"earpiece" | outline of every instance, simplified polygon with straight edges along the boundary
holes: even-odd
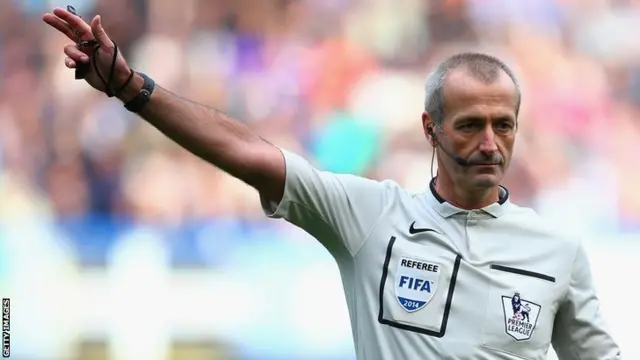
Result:
[[[430,137],[431,135],[431,143],[433,147],[436,147],[438,143],[438,141],[436,138],[436,136],[433,130],[433,126],[431,125],[430,124],[427,128],[427,133]]]
[[[427,127],[427,132],[431,137],[432,144],[434,148],[438,146],[440,146],[440,147],[445,154],[451,158],[458,164],[461,166],[465,167],[470,165],[466,160],[450,151],[441,144],[436,136],[435,132],[433,130],[433,126],[431,125]]]

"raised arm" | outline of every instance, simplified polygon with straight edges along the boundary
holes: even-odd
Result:
[[[347,260],[354,256],[362,246],[390,202],[389,195],[393,186],[355,176],[335,174],[318,170],[305,160],[297,155],[278,148],[262,139],[242,123],[218,111],[182,98],[155,84],[152,94],[142,108],[136,111],[140,116],[187,150],[258,190],[263,208],[267,216],[285,219],[312,234],[335,256]],[[64,49],[66,56],[65,65],[72,69],[86,69],[81,75],[92,87],[108,94],[112,93],[126,104],[138,96],[145,82],[144,77],[131,71],[126,62],[102,27],[99,16],[95,17],[90,25],[70,11],[56,8],[52,13],[44,15],[43,20],[74,41]],[[95,41],[99,45],[97,49],[92,45],[87,47],[77,46],[84,41]]]
[[[143,118],[181,146],[208,162],[257,189],[263,197],[273,201],[279,201],[283,195],[285,180],[285,165],[283,156],[279,149],[261,138],[243,123],[219,111],[182,98],[157,85],[150,99],[139,114]],[[121,97],[124,103],[133,97],[141,90],[143,79],[136,75]]]
[[[264,199],[271,202],[278,202],[283,196],[285,180],[285,167],[284,158],[279,149],[261,138],[245,125],[221,112],[182,98],[156,84],[150,99],[138,114],[147,121],[181,146],[198,156],[233,176],[256,188]],[[99,16],[95,17],[90,25],[73,13],[63,9],[56,9],[51,13],[44,15],[43,20],[70,38],[74,43],[65,47],[66,66],[73,69],[84,66],[88,70],[83,76],[86,81],[97,90],[108,93],[108,87],[121,100],[126,103],[135,98],[143,87],[143,78],[137,73],[132,73],[124,58],[103,28]],[[99,46],[96,52],[93,46],[77,47],[76,42],[95,40]],[[112,73],[114,75],[109,86],[104,82],[109,82]]]

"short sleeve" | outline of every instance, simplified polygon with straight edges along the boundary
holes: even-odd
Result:
[[[621,360],[621,351],[609,332],[602,314],[594,286],[586,252],[583,246],[579,245],[573,264],[568,293],[565,300],[558,309],[555,320],[552,342],[554,348],[560,360]]]
[[[386,202],[387,186],[385,182],[380,182],[352,175],[337,174],[317,169],[300,156],[288,151],[281,149],[286,163],[286,181],[284,195],[279,203],[270,203],[261,197],[262,207],[266,215],[272,218],[282,218],[306,231],[317,239],[334,255],[342,254],[355,255],[382,215]]]

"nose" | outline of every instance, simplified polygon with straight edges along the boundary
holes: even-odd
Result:
[[[487,127],[480,135],[482,137],[479,146],[479,151],[486,154],[490,154],[494,153],[498,151],[497,145],[495,141],[495,133],[491,127]]]

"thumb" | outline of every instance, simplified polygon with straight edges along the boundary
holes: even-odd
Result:
[[[102,26],[101,19],[100,15],[96,15],[93,19],[91,23],[91,27],[92,33],[95,39],[98,43],[103,49],[109,49],[113,47],[113,43],[106,33]]]

